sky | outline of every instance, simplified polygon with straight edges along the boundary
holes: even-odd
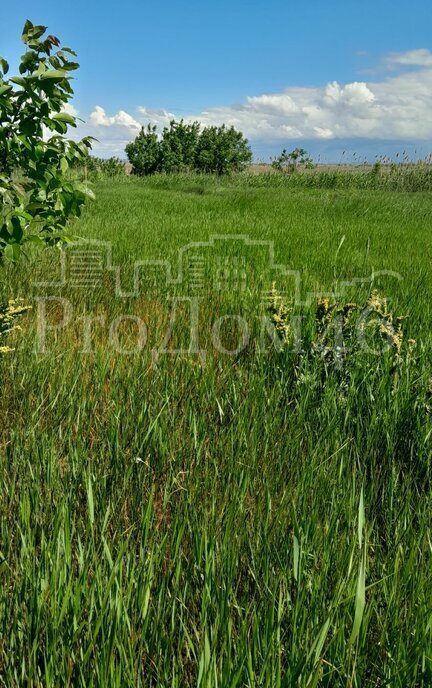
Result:
[[[81,68],[75,73],[73,110],[82,120],[73,136],[91,135],[98,139],[93,152],[104,157],[114,155],[124,158],[124,147],[149,121],[162,128],[172,119],[200,120],[203,124],[230,124],[243,131],[250,141],[256,160],[267,160],[284,148],[305,147],[318,162],[349,162],[386,154],[393,156],[405,150],[412,157],[423,157],[432,150],[432,0],[273,0],[248,2],[244,0],[139,2],[128,0],[74,0],[12,3],[6,0],[1,10],[0,53],[14,68],[23,49],[20,36],[25,19],[44,25],[77,53]]]

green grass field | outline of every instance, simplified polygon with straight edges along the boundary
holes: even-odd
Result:
[[[228,180],[187,177],[97,182],[96,196],[71,233],[112,244],[112,265],[119,266],[123,290],[132,292],[134,261],[166,261],[173,266],[173,283],[166,282],[163,266],[143,265],[137,296],[116,295],[115,272],[105,269],[97,286],[84,288],[67,280],[64,286],[33,287],[34,282],[59,280],[60,252],[54,249],[3,269],[0,303],[17,296],[34,307],[7,342],[17,350],[0,358],[1,399],[0,458],[0,684],[6,686],[137,686],[223,688],[297,686],[430,686],[432,682],[432,535],[431,531],[432,345],[430,330],[432,311],[432,198],[429,192],[295,188],[245,177]],[[404,316],[402,347],[378,354],[356,349],[338,364],[313,350],[317,299],[307,294],[338,293],[337,302],[365,304],[373,288],[388,299],[389,312]],[[264,297],[274,281],[291,309],[303,340],[277,351],[267,330],[264,348],[260,344]],[[192,254],[203,259],[203,278],[195,285],[188,252],[182,282],[178,281],[179,251],[193,241]],[[39,317],[45,307],[49,326],[61,325],[65,301],[69,303],[70,324],[46,332],[45,353],[37,353],[44,339]],[[140,352],[124,354],[138,345],[134,316],[147,324],[147,341]],[[101,316],[86,337],[80,317]],[[198,344],[190,336],[192,303],[196,309]],[[205,245],[212,236],[247,236],[217,241],[213,253]],[[171,348],[180,353],[161,351],[172,318]],[[300,302],[295,302],[291,270],[299,275]],[[237,352],[239,338],[247,324],[248,343]],[[269,242],[274,242],[274,266],[269,257]]]

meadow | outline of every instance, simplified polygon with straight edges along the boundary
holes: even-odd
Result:
[[[430,331],[432,311],[432,201],[427,170],[416,193],[411,180],[396,183],[391,175],[353,180],[277,175],[240,175],[227,178],[187,176],[98,180],[94,186],[96,196],[70,234],[109,243],[124,295],[120,295],[115,270],[105,266],[95,283],[86,286],[61,275],[59,250],[30,251],[19,266],[4,265],[0,302],[19,297],[32,306],[8,341],[16,350],[0,358],[0,580],[0,684],[6,686],[138,686],[217,688],[315,686],[430,686],[432,682],[432,542],[431,537],[432,341]],[[317,299],[328,299],[327,308],[370,304],[373,293],[404,337],[375,352],[369,347],[317,347]],[[280,346],[280,323],[297,335]],[[134,284],[134,262],[141,261],[138,282]],[[277,303],[272,312],[269,296],[273,286]],[[86,329],[84,317],[100,317]],[[270,314],[269,327],[262,331],[264,315]],[[44,314],[50,327],[40,326]]]

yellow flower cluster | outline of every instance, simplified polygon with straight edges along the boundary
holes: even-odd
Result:
[[[380,296],[377,290],[373,290],[368,301],[368,307],[381,316],[382,320],[379,326],[379,331],[386,339],[391,346],[399,353],[401,351],[403,340],[402,322],[406,319],[406,316],[397,316],[394,323],[393,320],[393,314],[388,310],[386,298]],[[415,340],[409,340],[410,349],[415,345]]]
[[[370,309],[380,314],[384,317],[391,317],[391,313],[388,312],[387,307],[387,300],[385,297],[381,297],[376,289],[372,291],[367,303]]]
[[[31,309],[31,306],[25,305],[23,303],[23,299],[10,299],[7,305],[0,308],[0,338],[14,331],[21,329],[19,325],[14,324],[15,319]],[[14,350],[7,346],[0,346],[0,354],[8,353]]]
[[[288,341],[290,332],[289,317],[292,309],[288,307],[283,298],[277,291],[274,281],[270,293],[270,300],[269,311],[272,322],[281,340],[285,343]]]
[[[390,345],[396,349],[397,353],[400,353],[402,345],[403,339],[403,332],[400,325],[395,329],[390,322],[385,322],[380,324],[379,330],[385,337]]]
[[[319,324],[323,324],[327,323],[331,320],[333,312],[336,307],[336,304],[331,304],[328,298],[319,298],[317,301],[316,319]]]

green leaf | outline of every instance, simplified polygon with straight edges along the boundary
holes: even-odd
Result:
[[[353,626],[350,638],[350,644],[354,643],[359,634],[365,606],[365,588],[366,566],[366,553],[364,549],[361,561],[360,561],[358,578],[355,601],[355,614]]]
[[[39,245],[43,245],[44,243],[41,237],[37,235],[28,235],[26,238],[26,242],[34,243]]]
[[[33,219],[31,215],[27,212],[23,210],[15,210],[16,215],[23,218],[29,222]]]
[[[47,68],[45,63],[41,61],[35,73],[35,77],[39,77],[47,71]]]
[[[327,636],[330,624],[330,618],[329,616],[321,628],[319,633],[317,637],[316,637],[308,654],[306,662],[310,662],[309,661],[314,653],[314,666],[320,663],[322,650]]]
[[[15,244],[7,244],[5,248],[4,254],[7,260],[14,262],[18,260],[20,256],[20,247],[18,244],[14,243]]]
[[[92,481],[90,476],[88,477],[87,492],[88,500],[89,518],[91,526],[93,526],[94,520],[94,501],[93,496]]]
[[[59,80],[64,78],[67,77],[67,72],[64,70],[48,70],[48,71],[41,75],[40,78],[42,80]]]
[[[50,128],[54,128],[58,133],[65,134],[67,130],[67,124],[61,121],[57,121],[53,120],[52,119]]]
[[[27,70],[31,70],[33,66],[38,61],[38,57],[36,53],[32,51],[27,51],[21,58],[21,63],[19,67],[20,74],[23,74]]]
[[[364,497],[363,486],[361,489],[359,504],[358,513],[358,535],[359,547],[362,548],[363,538],[363,534],[365,522],[364,503]]]
[[[26,21],[23,28],[22,35],[22,40],[25,44],[26,43],[28,36],[29,31],[33,28],[33,25],[31,21],[30,20],[26,20]]]
[[[11,244],[7,244],[5,248],[4,253],[5,257],[9,260],[13,260],[14,253],[13,251],[13,247]]]
[[[62,52],[67,53],[75,57],[77,56],[77,53],[71,49],[67,47],[63,47],[62,50]]]
[[[65,157],[62,157],[60,163],[60,167],[63,174],[65,174],[67,171],[69,167],[69,165]]]
[[[66,112],[61,112],[53,115],[52,118],[54,120],[64,122],[68,124],[75,125],[75,119],[73,116]]]
[[[12,235],[16,243],[20,243],[22,239],[23,235],[23,229],[21,225],[20,219],[17,217],[13,217],[11,221],[13,229]]]
[[[7,224],[3,223],[0,227],[0,239],[2,239],[4,243],[8,243],[10,239],[10,235],[8,230],[7,228]],[[1,241],[0,243],[0,247],[2,245]]]
[[[45,32],[47,28],[47,27],[42,25],[38,25],[33,27],[28,31],[28,35],[33,39],[31,40],[36,40],[40,38]]]
[[[88,187],[84,184],[80,182],[79,182],[75,184],[75,189],[79,191],[92,200],[95,200],[95,195],[93,191]]]
[[[5,74],[7,73],[9,69],[9,65],[7,61],[4,58],[0,57],[0,67],[4,75]]]
[[[68,71],[72,71],[78,69],[79,67],[79,63],[75,62],[64,61],[63,66],[64,69]]]
[[[11,76],[10,81],[20,86],[25,87],[26,87],[27,83],[26,79],[23,77],[15,76],[17,77],[12,77]]]
[[[31,119],[27,119],[29,120],[23,120],[21,124],[21,129],[24,134],[29,137],[31,137],[35,134],[37,130],[38,124],[35,120]],[[26,147],[30,150],[31,150],[31,148],[28,144]],[[26,145],[25,142],[24,145]]]
[[[300,557],[300,549],[299,542],[296,536],[294,535],[293,563],[293,568],[294,568],[293,572],[294,578],[297,582],[298,580],[299,567]]]
[[[0,96],[4,95],[6,93],[10,92],[12,89],[12,87],[8,84],[4,84],[0,86]]]

